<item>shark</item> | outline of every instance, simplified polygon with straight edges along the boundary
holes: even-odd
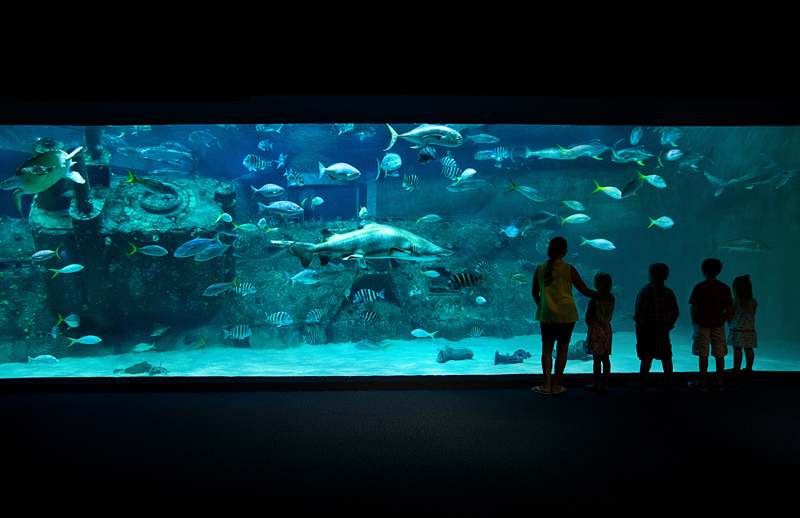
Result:
[[[288,250],[301,260],[303,267],[307,267],[315,256],[319,257],[321,265],[325,265],[334,257],[340,257],[344,260],[357,259],[392,259],[424,262],[437,260],[452,255],[452,251],[441,247],[409,231],[369,221],[356,230],[339,234],[323,229],[323,242],[318,244],[302,242],[294,242],[288,246]]]
[[[704,174],[716,189],[714,196],[720,196],[726,187],[733,185],[742,185],[747,189],[753,189],[754,186],[763,184],[774,185],[776,190],[787,183],[789,179],[800,173],[800,165],[789,166],[776,164],[776,162],[766,155],[762,154],[762,165],[757,169],[738,178],[734,178],[727,181],[715,177],[706,172]]]

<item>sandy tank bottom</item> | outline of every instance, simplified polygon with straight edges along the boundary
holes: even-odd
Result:
[[[380,341],[381,345],[392,344],[382,350],[360,350],[352,342],[300,346],[281,350],[273,349],[256,350],[238,347],[206,347],[200,350],[186,349],[161,352],[154,351],[85,357],[63,357],[56,363],[0,363],[0,378],[64,378],[132,377],[137,375],[115,374],[115,370],[128,368],[142,362],[165,368],[168,376],[193,377],[262,377],[394,376],[502,375],[507,374],[541,374],[541,335],[529,335],[506,339],[483,337],[455,341],[439,338]],[[800,348],[797,344],[779,341],[762,342],[756,350],[755,371],[800,371]],[[635,350],[635,334],[631,332],[614,332],[611,359],[612,373],[638,373],[639,365]],[[691,354],[691,328],[679,325],[671,332],[674,372],[691,372],[699,370],[697,358]],[[455,349],[468,348],[475,353],[472,360],[452,360],[440,364],[436,360],[439,349],[447,346]],[[520,348],[532,354],[521,364],[494,364],[495,353],[512,354]],[[592,373],[592,362],[578,359],[568,361],[565,373]],[[726,368],[732,368],[733,353],[731,349],[726,357]],[[651,372],[662,372],[660,361],[654,361]],[[573,333],[573,343],[586,337],[578,333]],[[713,360],[710,369],[714,371]]]

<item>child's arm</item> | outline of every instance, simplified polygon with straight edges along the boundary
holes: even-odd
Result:
[[[733,307],[734,306],[730,305],[729,306],[725,308],[725,312],[724,313],[726,320],[726,321],[729,325],[732,320],[733,316]]]
[[[589,289],[581,278],[575,267],[570,265],[570,276],[573,286],[583,295],[588,298],[594,299],[596,298],[609,301],[613,303],[615,299],[613,295],[609,293],[602,293]]]
[[[690,312],[691,318],[691,322],[693,326],[695,324],[695,320],[698,309],[697,305],[692,304]]]
[[[532,290],[532,296],[537,306],[540,305],[540,293],[538,277],[539,273],[538,274],[538,267],[537,270],[533,277]]]

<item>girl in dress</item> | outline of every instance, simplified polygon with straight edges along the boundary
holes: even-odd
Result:
[[[754,360],[754,350],[757,346],[757,337],[754,324],[757,302],[752,295],[752,286],[749,274],[735,278],[732,284],[733,300],[733,311],[732,318],[729,324],[729,333],[727,339],[727,345],[734,348],[733,360],[734,368],[728,371],[736,375],[751,374]],[[746,366],[744,370],[741,369],[743,350],[746,361]]]
[[[612,330],[610,324],[614,309],[614,303],[606,300],[591,299],[588,304],[585,319],[588,329],[585,349],[587,353],[593,355],[593,363],[594,383],[585,387],[589,390],[602,393],[607,393],[610,374],[610,360],[612,337]],[[610,274],[603,272],[598,272],[594,278],[594,289],[601,293],[610,294],[612,287],[612,280]]]

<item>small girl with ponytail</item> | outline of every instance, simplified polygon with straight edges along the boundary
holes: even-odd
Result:
[[[752,286],[749,274],[735,278],[732,284],[733,298],[733,311],[732,318],[729,324],[729,333],[727,339],[727,345],[734,348],[733,360],[734,368],[727,372],[737,375],[751,374],[754,360],[754,350],[757,346],[757,337],[754,325],[756,309],[758,305],[752,294]],[[746,366],[744,370],[741,369],[743,350],[746,361]]]

